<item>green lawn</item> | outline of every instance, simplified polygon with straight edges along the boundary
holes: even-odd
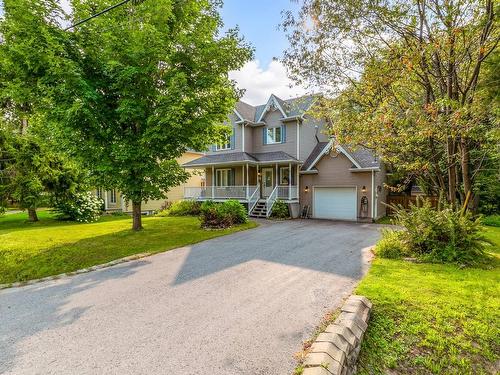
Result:
[[[493,244],[487,249],[493,256],[490,265],[484,269],[478,268],[462,268],[452,265],[428,264],[417,264],[399,260],[375,259],[369,273],[358,287],[356,293],[367,296],[374,304],[373,313],[360,355],[360,373],[367,374],[381,373],[402,374],[420,374],[424,373],[445,374],[495,374],[499,370],[493,366],[500,358],[500,270],[498,256],[500,252],[500,227],[485,227],[486,235]]]
[[[39,215],[40,221],[36,223],[27,223],[27,213],[7,215],[0,217],[0,284],[27,280],[69,272],[139,253],[157,253],[257,226],[254,222],[224,230],[216,230],[208,231],[200,228],[200,221],[194,217],[143,217],[144,230],[139,232],[131,232],[131,218],[127,216],[104,216],[97,223],[86,224],[58,221],[47,211],[40,211]]]

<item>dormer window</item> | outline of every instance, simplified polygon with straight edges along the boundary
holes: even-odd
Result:
[[[282,128],[280,127],[275,127],[271,128],[268,128],[266,132],[266,144],[271,144],[282,143]]]

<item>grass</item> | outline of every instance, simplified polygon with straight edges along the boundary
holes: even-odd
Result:
[[[491,243],[487,251],[493,255],[490,265],[486,269],[478,268],[460,268],[454,265],[412,263],[403,261],[375,258],[369,273],[357,288],[356,293],[367,296],[374,304],[371,321],[363,343],[359,361],[359,373],[366,374],[388,373],[395,374],[419,374],[423,373],[446,374],[497,374],[500,355],[500,271],[498,258],[500,251],[500,227],[485,227],[485,233]]]
[[[198,217],[143,217],[144,230],[139,232],[131,232],[131,218],[127,216],[103,216],[98,222],[87,224],[59,221],[48,211],[39,211],[40,222],[28,224],[26,213],[13,214],[0,217],[0,284],[33,279],[69,272],[140,253],[157,253],[258,226],[253,222],[223,230],[211,231],[201,229]]]

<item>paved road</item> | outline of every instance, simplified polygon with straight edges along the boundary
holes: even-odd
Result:
[[[310,336],[315,326],[329,309],[335,308],[349,294],[366,269],[369,253],[366,248],[374,243],[378,235],[378,225],[354,224],[299,220],[264,224],[256,229],[238,233],[102,270],[24,287],[0,291],[0,374],[150,374],[189,375],[290,374],[295,364],[293,354],[300,350],[302,341]]]

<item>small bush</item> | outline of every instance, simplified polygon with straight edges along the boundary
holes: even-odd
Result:
[[[405,233],[403,231],[399,231],[388,229],[382,229],[382,237],[376,245],[375,248],[375,253],[383,258],[396,259],[402,258],[404,256],[408,255],[408,250],[403,238]]]
[[[84,193],[76,193],[69,196],[63,200],[60,200],[55,203],[54,211],[58,214],[60,219],[70,220],[87,223],[97,221],[101,215],[102,200],[89,191]]]
[[[485,239],[482,234],[481,222],[479,218],[473,219],[469,212],[463,212],[447,207],[443,209],[434,209],[429,201],[424,201],[423,205],[411,205],[409,210],[399,207],[393,207],[396,213],[394,218],[395,224],[402,226],[404,230],[402,237],[410,255],[425,261],[458,263],[470,265],[479,261],[483,257]]]
[[[156,216],[198,216],[200,213],[200,206],[201,206],[200,202],[192,200],[180,200],[172,204],[166,209],[160,211]]]
[[[500,215],[490,215],[492,216],[487,216],[483,218],[482,219],[482,223],[485,225],[489,226],[500,227]]]
[[[212,201],[204,201],[200,208],[200,218],[203,227],[212,228],[226,228],[236,224],[242,224],[248,221],[247,211],[242,204],[235,200],[229,200],[222,203],[216,203]]]
[[[290,217],[289,211],[288,204],[281,200],[277,200],[274,204],[272,209],[271,216],[271,217],[281,219],[285,219]]]

